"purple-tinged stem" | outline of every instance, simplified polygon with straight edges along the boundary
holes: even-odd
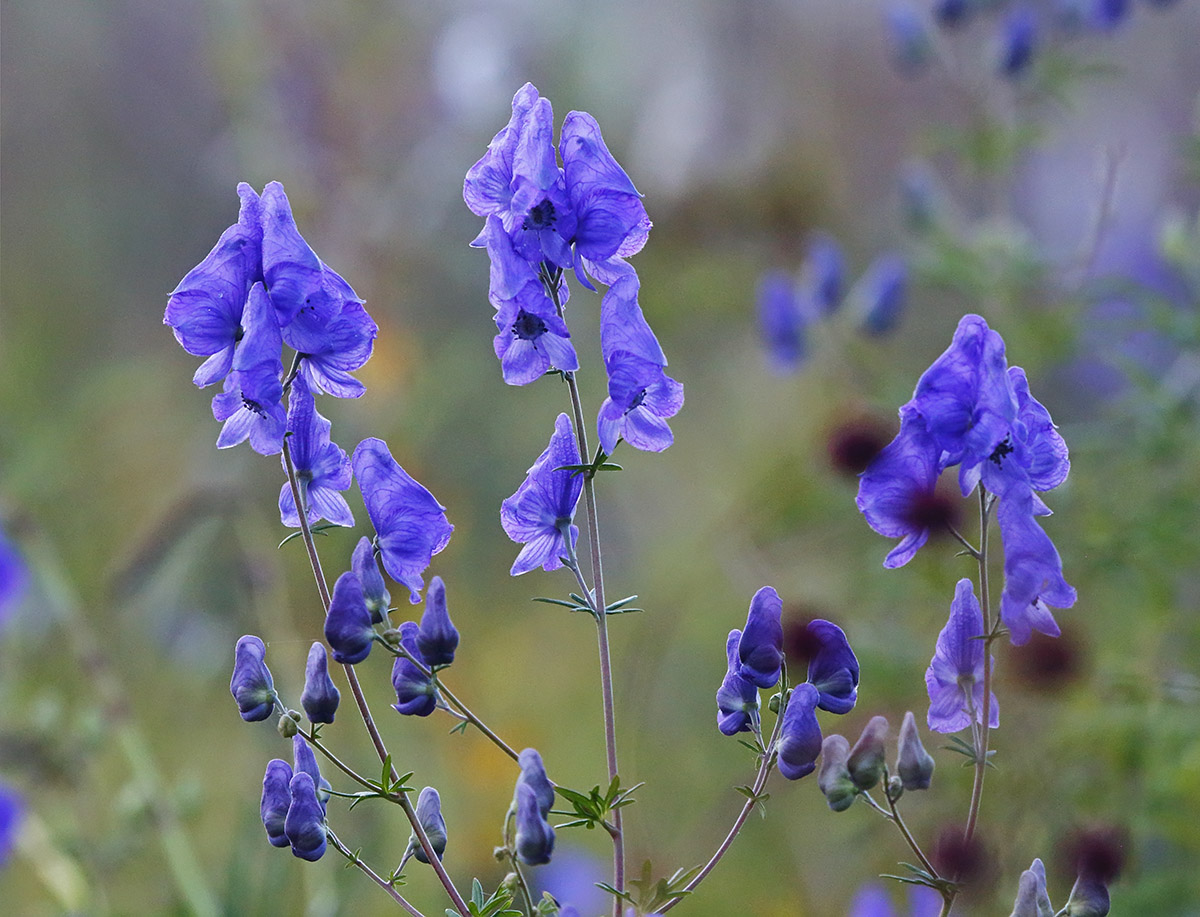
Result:
[[[377,873],[342,843],[332,831],[327,829],[327,838],[337,851],[348,859],[351,864],[360,869],[407,911],[413,917],[425,917],[425,915],[404,898],[394,886]]]

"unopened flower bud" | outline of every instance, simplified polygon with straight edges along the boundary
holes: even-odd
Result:
[[[852,750],[847,760],[847,767],[855,786],[864,791],[871,789],[880,781],[886,766],[884,746],[888,730],[887,719],[881,716],[875,716],[868,723]]]
[[[778,714],[779,708],[781,701],[781,693],[777,693],[772,695],[768,702],[768,708],[772,714]]]
[[[339,663],[353,665],[359,663],[369,655],[374,635],[370,614],[364,601],[362,587],[358,576],[352,571],[346,571],[340,575],[335,584],[324,626],[325,638],[331,649],[334,660]]]
[[[370,540],[364,536],[360,540],[352,555],[352,571],[359,577],[365,605],[368,610],[372,623],[381,623],[385,612],[390,605],[390,597],[374,556],[374,549]]]
[[[818,772],[818,786],[826,798],[829,806],[834,812],[841,812],[850,807],[859,792],[851,777],[846,763],[850,752],[849,741],[842,736],[835,734],[824,739],[821,751],[821,766]]]
[[[921,742],[913,713],[910,711],[905,714],[899,734],[899,751],[896,770],[906,790],[923,790],[929,788],[935,765],[933,758],[926,750]]]
[[[1053,917],[1054,911],[1047,894],[1045,869],[1040,859],[1034,859],[1030,869],[1023,872],[1020,878],[1018,894],[1010,917]]]
[[[393,665],[392,683],[397,696],[397,703],[392,707],[404,715],[428,716],[437,708],[437,691],[431,677],[423,672],[412,660],[425,664],[426,660],[421,654],[416,641],[418,626],[415,622],[405,621],[400,628],[400,645],[412,658],[397,655]]]
[[[416,810],[417,817],[435,854],[442,859],[448,841],[446,826],[440,807],[440,797],[436,789],[429,787],[424,787],[419,795]],[[428,864],[429,860],[414,833],[410,838],[410,847],[413,852],[413,857],[420,862]]]
[[[555,840],[555,832],[541,812],[535,790],[528,784],[518,783],[516,790],[516,836],[515,843],[518,860],[527,865],[541,865],[549,862],[553,851]]]
[[[285,833],[285,821],[290,803],[289,785],[293,774],[291,766],[284,760],[274,759],[268,763],[264,777],[260,809],[260,814],[270,843],[277,847],[285,847],[290,845]]]
[[[285,834],[295,856],[310,861],[318,860],[323,856],[327,845],[323,805],[319,802],[314,781],[308,773],[300,772],[293,775],[289,784],[290,802],[284,822]]]
[[[287,711],[281,715],[277,723],[277,730],[283,738],[288,739],[295,737],[299,731],[299,726],[296,718],[291,715],[294,711]]]
[[[886,794],[889,801],[894,802],[902,797],[904,790],[903,780],[898,775],[891,775],[888,780],[886,788]]]
[[[324,645],[318,642],[314,642],[307,657],[305,683],[301,698],[301,702],[310,723],[332,723],[340,701],[340,693],[329,676],[327,655]]]
[[[430,666],[448,665],[453,662],[455,651],[459,643],[460,637],[448,614],[446,603],[444,583],[439,576],[434,576],[431,581],[426,594],[425,607],[417,634],[416,641],[422,656]]]
[[[238,639],[235,650],[235,663],[230,684],[230,690],[237,703],[241,717],[248,722],[262,721],[268,718],[274,710],[276,697],[271,674],[265,663],[265,646],[259,637],[252,635],[245,635]]]

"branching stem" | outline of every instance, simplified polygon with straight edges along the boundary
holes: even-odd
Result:
[[[379,886],[413,917],[426,917],[420,911],[404,898],[394,886],[371,868],[354,852],[348,849],[332,830],[327,828],[327,838],[331,845],[353,865],[361,870]]]

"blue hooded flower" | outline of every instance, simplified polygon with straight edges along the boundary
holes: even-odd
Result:
[[[934,656],[927,670],[925,678],[930,701],[927,721],[929,729],[942,733],[955,733],[971,725],[972,713],[976,722],[982,722],[984,699],[984,641],[980,639],[983,625],[982,612],[970,579],[964,578],[958,582],[948,621],[938,637]],[[999,724],[998,703],[993,692],[990,699],[989,728],[997,728]]]
[[[534,748],[526,748],[519,753],[518,760],[521,772],[518,778],[517,786],[527,786],[533,790],[539,810],[545,818],[554,805],[555,789],[548,777],[540,754]]]
[[[683,385],[666,375],[660,365],[626,351],[615,351],[605,363],[608,379],[608,397],[601,406],[597,420],[598,436],[603,450],[611,455],[621,438],[641,451],[662,452],[673,443],[673,434],[666,421],[682,408],[684,398]]]
[[[378,567],[371,540],[364,536],[359,541],[353,553],[351,569],[359,579],[365,604],[370,614],[371,623],[382,623],[384,614],[390,606],[390,596]]]
[[[429,666],[449,665],[453,662],[460,635],[449,617],[446,603],[444,583],[439,576],[433,576],[426,594],[425,605],[416,638],[416,642],[419,652]]]
[[[375,635],[371,615],[365,602],[361,583],[354,571],[346,571],[340,575],[335,584],[324,626],[324,636],[331,649],[334,660],[339,663],[353,665],[359,663],[369,655]]]
[[[23,806],[21,798],[16,792],[4,785],[0,785],[0,868],[4,867],[8,860],[14,846],[18,827],[23,816]]]
[[[352,482],[351,462],[343,449],[330,441],[331,423],[316,411],[314,398],[303,378],[298,376],[293,382],[289,401],[287,425],[289,447],[302,499],[307,509],[307,518],[310,525],[324,518],[337,525],[354,526],[353,516],[341,492],[349,488]],[[300,520],[290,482],[283,485],[279,498],[281,521],[284,526],[300,527]]]
[[[453,529],[446,519],[445,510],[427,489],[417,482],[392,458],[385,442],[375,438],[363,439],[355,450],[352,463],[371,521],[377,533],[377,541],[384,567],[393,580],[409,588],[411,603],[419,603],[424,573],[434,556],[447,546]]]
[[[290,801],[284,824],[285,836],[295,856],[310,861],[319,860],[324,854],[327,844],[324,808],[318,800],[313,779],[308,773],[300,772],[293,775],[289,784]]]
[[[758,688],[769,689],[779,682],[784,656],[782,651],[783,635],[782,622],[782,601],[775,589],[765,585],[756,592],[750,603],[746,625],[741,634],[738,646],[739,674]]]
[[[428,716],[436,709],[438,696],[433,680],[406,656],[397,656],[393,664],[392,683],[397,696],[397,702],[393,707],[402,715]],[[428,670],[429,665],[422,655],[417,643],[418,626],[415,622],[404,621],[399,629],[401,647]]]
[[[515,560],[510,572],[514,577],[540,566],[547,571],[562,567],[562,557],[573,556],[579,529],[573,524],[575,509],[582,491],[583,481],[580,474],[565,467],[580,464],[581,460],[570,418],[564,412],[556,419],[555,430],[547,447],[529,469],[525,480],[514,494],[502,502],[501,523],[507,535],[514,541],[525,545]]]
[[[323,811],[331,795],[332,787],[328,780],[322,776],[319,766],[312,748],[302,735],[298,734],[292,737],[293,747],[293,770],[295,774],[305,773],[312,779],[318,801]]]
[[[898,756],[895,772],[901,779],[903,788],[908,791],[927,789],[930,785],[935,766],[935,762],[922,743],[915,722],[915,717],[912,711],[907,711],[903,719],[898,740]]]
[[[846,767],[855,786],[862,791],[868,791],[880,782],[886,769],[885,744],[889,727],[888,721],[883,716],[874,716],[869,721],[846,759]]]
[[[812,684],[804,683],[799,685],[792,691],[784,712],[776,747],[779,771],[786,779],[797,780],[813,772],[822,746],[822,735],[815,713],[820,694]]]
[[[718,728],[723,734],[731,736],[742,731],[751,731],[758,724],[760,699],[757,686],[740,674],[741,666],[738,650],[742,634],[740,630],[735,629],[729,633],[726,646],[727,671],[716,697],[718,708]]]
[[[262,721],[271,716],[277,701],[271,674],[265,663],[265,646],[259,637],[252,635],[245,635],[238,639],[235,649],[235,662],[230,684],[230,690],[238,706],[241,717],[248,722]]]
[[[196,370],[193,380],[197,386],[204,387],[224,378],[232,368],[235,347],[244,334],[241,325],[244,308],[252,286],[262,280],[262,238],[260,197],[247,183],[239,183],[237,190],[241,203],[238,222],[224,232],[210,253],[188,273],[170,295],[164,316],[164,323],[172,327],[175,337],[188,353],[209,358]]]
[[[772,368],[783,373],[796,371],[805,358],[807,349],[806,336],[809,317],[793,278],[783,271],[773,270],[763,275],[758,285],[757,302],[760,333]]]
[[[1028,490],[1047,491],[1056,488],[1067,478],[1070,466],[1067,447],[1047,411],[1030,393],[1024,370],[1019,367],[1010,367],[1008,374],[1016,402],[1016,416],[1008,436],[997,444],[986,461],[979,466],[979,475],[988,491],[1003,497],[1011,492],[1022,494]],[[1038,497],[1034,496],[1037,516],[1047,514]]]
[[[341,398],[358,398],[365,392],[365,386],[349,373],[362,367],[369,360],[378,331],[378,326],[366,311],[361,302],[351,299],[343,304],[340,312],[327,323],[313,339],[305,342],[299,373],[316,390]],[[296,337],[285,332],[285,339],[290,336]]]
[[[635,272],[630,270],[615,279],[602,299],[601,306],[600,332],[602,357],[607,364],[619,352],[632,353],[643,360],[663,367],[667,366],[667,360],[657,339],[647,322],[638,301],[640,282]]]
[[[291,800],[289,787],[293,774],[292,768],[287,762],[280,759],[273,759],[268,764],[264,775],[260,811],[261,818],[270,843],[276,847],[290,846],[285,831],[285,823]]]
[[[440,860],[443,856],[448,840],[446,825],[440,808],[440,796],[437,790],[427,786],[422,789],[419,795],[416,810],[417,818],[434,852]],[[428,864],[429,860],[414,833],[410,836],[409,847],[413,857],[420,862]]]
[[[859,664],[842,629],[831,622],[821,619],[813,619],[807,626],[807,638],[815,647],[809,660],[807,680],[819,691],[818,707],[838,715],[849,713],[855,706],[860,673]]]
[[[225,423],[217,441],[218,448],[229,448],[249,439],[253,450],[264,455],[276,454],[281,450],[286,421],[282,398],[282,341],[273,309],[262,285],[257,283],[251,289],[243,318],[245,333],[233,356],[231,372],[225,378],[224,391],[213,398],[212,411],[215,419]]]
[[[1042,503],[1030,490],[1023,493],[1011,492],[999,501],[997,516],[1004,545],[1005,584],[1001,597],[1000,617],[1010,632],[1011,642],[1015,645],[1025,645],[1034,630],[1057,637],[1060,631],[1048,607],[1067,608],[1075,604],[1076,592],[1064,579],[1061,559],[1051,540],[1040,527],[1034,517]]]
[[[606,147],[595,119],[589,114],[572,110],[564,119],[559,145],[568,192],[577,223],[571,241],[574,247],[576,276],[585,287],[592,288],[584,275],[584,268],[596,263],[602,266],[613,259],[622,259],[639,252],[646,242],[651,225],[637,189]]]
[[[555,833],[540,807],[537,793],[533,787],[526,783],[518,782],[515,789],[516,812],[516,834],[515,843],[518,860],[527,865],[542,865],[550,861],[555,841]]]
[[[300,703],[311,723],[332,723],[340,700],[340,693],[329,676],[326,650],[322,643],[314,642],[311,647],[307,658],[305,681]]]

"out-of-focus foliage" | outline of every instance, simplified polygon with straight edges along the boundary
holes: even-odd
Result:
[[[739,809],[754,760],[716,730],[713,696],[724,671],[724,637],[765,582],[785,599],[785,621],[824,616],[844,627],[863,665],[858,707],[841,729],[854,737],[872,716],[925,710],[923,674],[967,560],[937,541],[901,572],[880,567],[888,547],[854,511],[855,481],[831,467],[829,442],[849,419],[888,423],[965,311],[980,312],[1002,335],[1072,449],[1072,472],[1045,523],[1080,594],[1057,643],[997,648],[1001,718],[980,826],[996,866],[966,911],[1002,913],[1033,856],[1046,858],[1052,899],[1064,901],[1074,875],[1057,852],[1081,824],[1118,824],[1128,831],[1128,866],[1112,892],[1117,914],[1197,915],[1200,799],[1200,286],[1197,155],[1200,13],[1194,2],[1136,16],[1118,35],[1085,37],[1037,63],[1023,84],[971,77],[976,44],[945,44],[952,79],[893,75],[877,4],[781,3],[621,4],[149,3],[6,3],[3,39],[3,309],[0,326],[0,511],[35,573],[29,592],[0,636],[0,772],[26,799],[22,836],[0,880],[0,898],[13,913],[183,913],[208,901],[225,913],[393,913],[391,902],[356,872],[301,862],[266,844],[256,807],[265,762],[288,752],[271,723],[242,724],[227,689],[235,639],[248,631],[263,637],[278,690],[297,707],[308,648],[321,634],[320,608],[299,542],[278,545],[278,461],[212,446],[219,428],[161,317],[167,294],[237,214],[236,182],[283,181],[308,240],[366,299],[381,328],[361,399],[327,406],[340,445],[378,435],[447,508],[455,539],[430,570],[445,579],[462,639],[447,683],[515,747],[538,747],[554,780],[587,788],[604,778],[594,638],[586,618],[529,599],[574,588],[567,574],[508,577],[515,549],[499,527],[499,508],[546,442],[566,394],[550,379],[520,390],[503,385],[493,354],[486,257],[467,248],[478,222],[460,201],[462,176],[507,117],[509,97],[528,78],[561,109],[590,110],[642,193],[655,228],[638,261],[643,306],[688,393],[663,455],[618,451],[625,472],[599,477],[610,594],[638,594],[643,613],[613,618],[622,785],[648,781],[625,811],[632,865],[651,858],[656,877],[706,861]],[[865,810],[833,815],[812,780],[781,784],[683,914],[843,915],[857,885],[906,858],[893,831]],[[840,317],[813,330],[803,373],[783,379],[769,372],[755,342],[754,291],[761,270],[797,265],[813,228],[831,228],[860,267],[884,248],[903,247],[915,271],[898,332],[868,341]],[[446,736],[449,720],[392,717],[386,661],[371,658],[360,673],[401,769],[440,791],[450,838],[445,864],[462,888],[503,878],[491,855],[516,773],[477,733]],[[938,766],[931,791],[904,799],[910,826],[929,845],[965,813],[971,777],[930,740]],[[388,810],[334,803],[338,836],[388,869],[405,851],[410,827]],[[598,354],[598,300],[581,293],[570,301],[589,415],[605,396]],[[933,178],[927,220],[906,223],[901,181],[918,158]],[[346,708],[324,735],[371,773],[371,747]],[[601,832],[560,831],[556,859],[592,856],[601,880],[607,851]],[[330,580],[347,567],[361,528],[319,540]],[[409,868],[406,895],[443,906],[429,870]]]

